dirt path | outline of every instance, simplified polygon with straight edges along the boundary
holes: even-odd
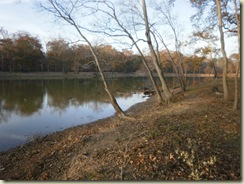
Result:
[[[210,92],[212,87],[217,85],[221,90],[221,84],[218,82],[211,85],[205,85],[189,88],[184,95],[176,95],[174,102],[167,106],[160,106],[156,105],[156,97],[154,96],[147,101],[132,107],[127,114],[136,118],[134,121],[127,121],[114,117],[107,118],[88,125],[75,127],[40,138],[23,146],[16,148],[4,153],[0,153],[0,179],[5,180],[195,180],[199,179],[216,180],[240,180],[240,152],[241,148],[240,129],[240,111],[232,111],[232,96],[230,101],[224,102],[221,95]]]

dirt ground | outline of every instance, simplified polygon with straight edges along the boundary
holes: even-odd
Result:
[[[24,145],[0,154],[0,180],[107,180],[156,180],[240,180],[241,164],[241,129],[240,110],[233,110],[233,79],[229,83],[230,98],[227,102],[223,100],[223,95],[218,93],[212,92],[212,87],[217,85],[222,92],[221,80],[214,81],[210,80],[207,84],[196,85],[188,88],[184,95],[180,94],[175,95],[173,102],[168,105],[157,105],[156,96],[153,96],[145,102],[135,105],[126,112],[130,116],[135,117],[135,120],[123,120],[115,116],[89,124],[75,127],[43,137],[37,139]]]

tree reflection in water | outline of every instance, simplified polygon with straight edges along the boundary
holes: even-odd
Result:
[[[104,91],[102,82],[96,78],[91,79],[79,79],[45,80],[0,80],[0,151],[6,150],[12,147],[22,144],[31,137],[38,135],[43,135],[62,130],[69,127],[87,123],[113,115],[115,112],[107,97],[107,93]],[[135,77],[133,78],[128,77],[124,78],[110,79],[108,81],[112,91],[122,109],[126,110],[131,106],[135,104],[147,100],[143,97],[142,90],[145,87],[151,88],[151,84],[149,79],[144,77]],[[175,80],[168,78],[168,82],[170,82],[171,86],[175,86]]]
[[[0,80],[0,151],[8,149],[17,145],[22,144],[30,137],[34,136],[47,134],[73,126],[83,124],[113,115],[115,113],[113,108],[110,104],[106,92],[104,91],[102,82],[98,79],[64,79],[62,80]],[[109,80],[110,85],[113,92],[122,105],[123,110],[125,110],[134,104],[143,101],[142,95],[136,95],[143,82],[144,78],[122,78],[118,80],[114,79]]]

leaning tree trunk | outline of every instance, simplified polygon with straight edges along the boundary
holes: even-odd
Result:
[[[152,56],[154,65],[160,80],[161,84],[162,84],[162,88],[165,94],[167,102],[169,102],[171,100],[172,96],[172,94],[169,89],[165,80],[164,74],[159,65],[159,61],[157,60],[157,56],[154,50],[151,39],[150,32],[149,24],[148,19],[147,13],[145,0],[142,0],[142,4],[143,8],[144,19],[146,31],[146,36],[148,45],[150,50],[151,56]]]
[[[149,77],[152,82],[154,88],[157,94],[158,98],[158,100],[159,104],[163,103],[163,99],[161,94],[159,90],[155,80],[154,81],[153,75],[150,69],[144,56],[137,44],[133,39],[133,43],[134,43],[142,58],[142,60],[144,65],[147,70]]]
[[[112,96],[111,90],[110,90],[106,80],[104,74],[102,70],[97,56],[90,42],[83,37],[87,42],[92,53],[94,58],[99,71],[99,73],[102,79],[104,86],[105,90],[109,96],[110,98],[111,103],[114,108],[115,109],[118,116],[120,117],[124,117],[126,116],[122,109],[121,109],[113,95]]]
[[[177,78],[179,82],[180,87],[183,92],[186,90],[186,82],[184,82],[185,80],[183,75],[180,75],[179,70],[176,65],[172,56],[168,48],[160,34],[157,34],[157,35],[162,43],[166,49],[167,52],[170,59],[171,65],[172,63],[173,68],[176,73]],[[155,39],[156,41],[156,38],[154,35]],[[185,75],[186,77],[186,72]]]
[[[128,36],[132,42],[136,47],[141,56],[142,60],[143,63],[148,73],[150,79],[152,83],[153,87],[155,90],[157,94],[159,104],[163,103],[163,98],[160,91],[159,90],[155,80],[151,71],[148,65],[145,57],[144,56],[137,43],[129,32],[119,23],[117,19],[116,20],[119,25],[124,31]]]
[[[103,72],[100,65],[98,58],[95,51],[93,47],[87,38],[82,34],[80,30],[75,23],[76,22],[72,22],[72,24],[76,29],[80,35],[87,43],[91,52],[92,52],[92,54],[95,60],[95,62],[98,68],[98,70],[103,82],[105,90],[109,96],[110,98],[111,103],[115,110],[117,115],[120,117],[124,117],[125,119],[126,115],[125,114],[118,104],[116,100],[112,94],[110,89],[109,88]]]
[[[225,46],[224,35],[222,27],[223,25],[222,20],[222,16],[221,9],[220,0],[216,0],[217,9],[218,15],[219,27],[220,39],[221,45],[221,49],[224,61],[223,76],[223,88],[224,96],[224,100],[227,100],[229,95],[228,92],[227,75],[228,65],[228,61],[225,49]]]
[[[113,13],[113,14],[108,13],[109,16],[115,20],[120,28],[126,33],[128,37],[136,47],[141,56],[142,60],[143,63],[148,73],[149,77],[152,82],[152,84],[157,94],[158,98],[159,105],[160,104],[164,103],[162,102],[164,101],[162,96],[159,90],[155,80],[151,71],[144,56],[137,43],[134,39],[130,32],[128,31],[118,19],[116,14],[115,9],[110,7],[112,9]]]
[[[105,88],[105,91],[108,93],[111,103],[115,110],[117,115],[120,117],[124,117],[128,118],[118,104],[116,100],[112,94],[108,86],[102,70],[96,53],[93,47],[87,38],[84,36],[79,27],[71,16],[72,11],[67,10],[66,7],[62,6],[62,4],[55,0],[48,0],[48,1],[52,8],[48,8],[44,6],[41,3],[40,5],[44,10],[48,11],[56,16],[56,17],[61,18],[71,25],[72,26],[73,26],[78,33],[85,41],[88,45],[91,52],[95,60],[95,62],[97,66]],[[71,1],[72,7],[71,9],[76,8],[75,3],[74,5]]]
[[[180,56],[180,55],[177,50],[178,55],[177,53],[177,57],[179,62],[179,70],[176,65],[176,67],[178,71],[179,80],[181,88],[181,89],[183,92],[186,91],[186,74],[184,77],[184,72],[183,67],[184,69],[182,62],[182,56]]]

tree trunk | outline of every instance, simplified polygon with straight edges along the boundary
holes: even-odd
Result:
[[[136,47],[141,56],[143,63],[148,73],[150,79],[155,90],[157,94],[159,104],[163,103],[163,98],[159,90],[155,80],[151,71],[148,65],[145,57],[144,56],[137,43],[132,36],[128,30],[127,32],[127,30],[121,23],[118,19],[116,15],[115,9],[111,9],[113,10],[113,15],[109,14],[117,23],[120,28],[122,28],[122,30],[126,33],[128,37]]]
[[[216,68],[214,60],[213,62],[213,66],[214,74],[214,78],[217,79],[218,78],[218,74]]]
[[[2,72],[4,72],[4,56],[2,52],[1,63]]]
[[[238,109],[238,90],[239,92],[238,87],[238,78],[240,66],[239,68],[240,64],[240,63],[238,60],[237,65],[235,77],[235,87],[234,100],[233,109],[236,110]]]
[[[149,25],[147,13],[145,0],[142,0],[143,11],[144,15],[144,19],[146,31],[146,35],[147,41],[150,51],[153,61],[155,68],[159,77],[160,81],[161,82],[163,91],[165,94],[167,102],[169,102],[171,100],[172,96],[172,94],[169,89],[165,80],[165,78],[162,70],[160,69],[159,62],[157,59],[157,57],[153,47],[150,34],[150,30]]]
[[[210,51],[210,60],[213,64],[213,68],[214,78],[216,79],[218,77],[217,72],[215,65],[215,61],[214,63],[212,55],[213,53],[213,49],[211,45],[209,43]]]
[[[120,117],[126,117],[125,113],[123,111],[118,104],[116,100],[112,94],[110,89],[109,88],[103,72],[100,65],[97,55],[94,49],[89,41],[81,32],[75,23],[71,24],[74,26],[80,35],[87,43],[89,47],[90,51],[91,51],[94,58],[97,66],[98,68],[98,70],[103,82],[105,90],[109,96],[110,98],[111,103],[115,110],[117,115]]]
[[[182,91],[186,91],[186,76],[184,76],[184,68],[182,62],[182,55],[181,57],[179,53],[178,52],[179,66],[180,70],[179,71],[179,75],[181,86]]]
[[[180,75],[179,71],[175,63],[174,62],[173,58],[168,48],[160,34],[157,34],[157,35],[162,43],[163,43],[164,47],[165,47],[169,57],[170,57],[170,60],[173,67],[173,69],[176,73],[177,78],[179,82],[181,90],[184,92],[186,88],[186,86],[184,82],[184,77],[183,79],[182,75]],[[156,39],[156,37],[154,33],[153,34],[155,41]],[[159,56],[157,57],[160,58],[160,54],[158,53],[157,55]],[[159,60],[161,59],[157,59]]]
[[[99,73],[102,79],[102,81],[104,85],[105,90],[109,96],[110,100],[111,103],[115,110],[117,115],[120,117],[124,117],[128,118],[118,104],[116,100],[112,94],[108,86],[99,62],[96,52],[91,44],[88,39],[84,36],[79,27],[76,23],[72,18],[70,12],[71,14],[71,12],[67,10],[60,4],[55,0],[49,0],[49,2],[53,9],[55,9],[50,12],[57,16],[61,18],[67,22],[72,26],[73,26],[78,33],[81,37],[87,43],[90,50],[95,60],[95,62],[99,71]],[[49,11],[51,10],[41,5],[41,7],[45,10]],[[74,4],[71,4],[74,6],[71,8],[75,8]]]
[[[224,100],[227,100],[229,95],[228,92],[227,76],[228,68],[228,61],[225,49],[225,46],[224,35],[222,27],[223,25],[222,20],[222,16],[221,9],[220,0],[216,0],[217,9],[218,15],[219,27],[220,39],[221,45],[221,49],[224,61],[223,76],[223,88],[224,96]]]
[[[237,5],[236,0],[234,0],[235,11],[235,15],[237,23],[238,29],[238,41],[239,57],[239,61],[237,63],[235,78],[235,89],[234,102],[233,109],[236,110],[238,109],[238,90],[239,92],[238,87],[238,78],[240,66],[240,43],[241,45],[240,40],[240,21],[238,17]]]
[[[179,81],[180,87],[183,93],[186,89],[186,83],[184,81],[184,76],[180,75],[180,73],[175,63],[174,62],[173,58],[167,46],[165,46],[167,45],[163,43],[165,47],[170,58],[170,60],[174,70],[176,73],[178,81]]]
[[[114,108],[116,111],[117,115],[122,117],[126,116],[123,111],[118,104],[116,100],[112,94],[110,89],[109,88],[103,72],[100,65],[99,61],[95,52],[93,48],[88,40],[86,40],[93,55],[97,66],[98,68],[98,70],[103,82],[105,90],[109,96],[110,98],[111,103]]]
[[[152,82],[154,88],[157,94],[158,98],[158,100],[159,104],[163,103],[163,99],[161,94],[159,90],[155,80],[154,79],[151,71],[143,54],[138,46],[134,40],[134,42],[136,47],[140,54],[142,58],[143,63],[145,67],[147,70],[149,77]]]
[[[93,48],[88,40],[86,40],[93,55],[97,66],[98,68],[98,70],[103,82],[105,90],[106,91],[110,98],[111,103],[115,110],[116,110],[116,114],[121,117],[125,117],[126,116],[123,111],[118,104],[116,100],[112,94],[110,89],[109,88],[103,72],[100,65],[99,61],[95,52]]]

